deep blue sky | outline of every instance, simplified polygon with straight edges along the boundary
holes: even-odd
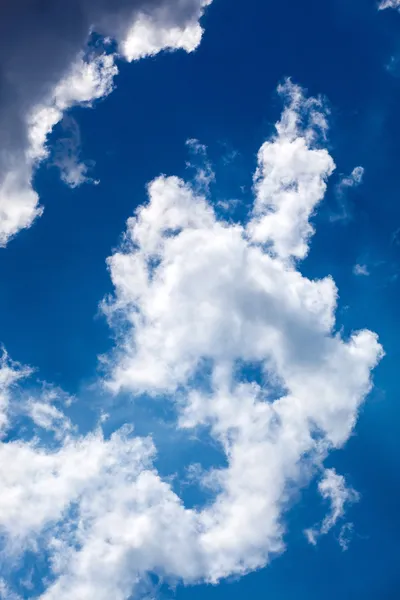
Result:
[[[95,160],[94,174],[102,183],[71,190],[62,184],[54,168],[43,166],[35,179],[46,211],[30,230],[20,233],[0,255],[0,322],[1,339],[12,357],[37,367],[41,377],[74,392],[96,373],[97,355],[110,348],[112,341],[104,319],[97,316],[99,300],[112,289],[104,261],[117,244],[127,218],[145,198],[145,183],[160,173],[184,175],[188,155],[185,140],[196,137],[207,146],[217,174],[214,197],[224,199],[238,197],[247,202],[256,153],[280,114],[281,106],[274,89],[286,75],[309,90],[310,94],[324,94],[332,109],[329,148],[338,167],[329,191],[316,219],[317,233],[302,269],[309,276],[333,275],[340,292],[338,324],[347,330],[367,327],[379,333],[387,355],[375,374],[376,387],[362,413],[356,432],[345,449],[330,459],[362,495],[361,502],[350,509],[349,518],[355,525],[355,535],[348,551],[343,554],[333,535],[321,540],[315,549],[307,544],[301,529],[315,522],[315,511],[323,511],[312,488],[288,517],[291,525],[287,552],[266,569],[236,582],[165,592],[179,598],[227,600],[257,595],[272,600],[360,598],[390,600],[400,597],[399,546],[400,451],[395,441],[400,427],[397,384],[400,347],[397,332],[400,283],[400,246],[393,241],[393,234],[400,225],[400,61],[400,16],[393,11],[377,12],[375,0],[288,0],[284,2],[253,0],[215,0],[204,19],[205,33],[201,47],[192,56],[184,53],[166,54],[131,65],[121,64],[116,90],[93,110],[79,109],[72,112],[81,129],[83,157]],[[332,222],[329,217],[340,209],[334,191],[335,177],[348,173],[359,164],[365,168],[364,184],[345,198],[350,219]],[[355,277],[351,271],[356,261],[369,265],[370,277]]]

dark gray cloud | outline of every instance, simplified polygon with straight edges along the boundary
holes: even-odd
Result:
[[[58,82],[63,79],[81,51],[85,49],[91,31],[114,38],[118,42],[123,41],[138,14],[153,14],[156,9],[160,11],[157,16],[163,27],[179,27],[198,20],[202,6],[208,4],[210,0],[0,0],[0,244],[4,245],[12,235],[22,227],[28,227],[37,213],[37,201],[30,186],[32,166],[28,164],[24,171],[29,145],[29,128],[27,121],[32,109],[48,99]],[[16,202],[20,204],[20,209],[16,209]]]
[[[26,145],[26,134],[25,117],[30,108],[39,102],[65,73],[77,54],[85,45],[89,32],[92,27],[109,35],[123,35],[124,29],[133,20],[135,11],[149,8],[162,2],[158,0],[3,0],[0,4],[0,140],[2,155],[0,162],[0,177],[10,159],[9,153]]]

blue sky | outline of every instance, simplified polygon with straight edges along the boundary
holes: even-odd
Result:
[[[191,53],[180,40],[167,53],[161,41],[151,57],[128,56],[120,29],[103,32],[115,39],[111,46],[92,36],[84,63],[119,47],[114,87],[82,99],[58,90],[46,96],[41,89],[16,87],[33,94],[30,109],[56,107],[60,112],[44,133],[46,152],[29,162],[28,140],[7,145],[29,112],[22,102],[14,122],[7,93],[0,111],[4,154],[16,160],[0,159],[0,219],[18,203],[6,182],[9,163],[30,173],[44,213],[5,235],[0,255],[0,340],[12,361],[1,365],[15,374],[0,381],[6,403],[0,471],[7,499],[0,511],[4,561],[0,571],[0,598],[63,600],[72,588],[77,600],[128,599],[150,594],[179,600],[267,595],[269,599],[398,598],[397,541],[400,455],[396,442],[400,424],[397,394],[400,221],[399,189],[400,13],[368,0],[289,1],[285,3],[215,0],[203,11],[203,2],[192,0],[182,15],[177,3],[168,5],[168,18],[150,3],[140,2],[154,16],[155,28],[196,27],[199,19],[205,32]],[[97,572],[89,560],[89,543],[103,526],[102,516],[115,505],[129,487],[118,487],[131,465],[134,481],[154,472],[171,488],[154,492],[173,504],[172,493],[183,499],[187,512],[155,522],[150,539],[133,547],[116,534],[115,547],[126,553],[119,567],[102,581],[105,597],[92,582]],[[260,535],[250,517],[236,528],[214,506],[215,497],[235,504],[234,489],[244,489],[240,511],[256,514],[264,499],[251,476],[235,485],[243,455],[258,450],[257,429],[246,431],[242,421],[230,426],[230,414],[239,414],[253,392],[259,404],[269,405],[268,389],[274,398],[298,396],[301,405],[316,397],[304,425],[297,416],[298,435],[313,438],[290,463],[284,441],[270,448],[270,432],[260,443],[270,450],[256,465],[269,499],[259,521]],[[147,261],[152,243],[143,222],[158,236],[156,217],[139,212],[132,232],[126,222],[148,201],[146,186],[161,174],[160,189],[149,193],[151,207],[160,201],[175,207],[177,215],[168,217],[147,273],[158,283],[141,291],[139,274],[130,275],[136,260]],[[256,300],[260,254],[273,259],[281,280],[270,279],[271,306],[256,326],[265,332],[258,340],[246,311]],[[268,234],[268,215],[279,210],[290,185],[306,207],[314,183],[328,187],[315,199],[304,221],[313,223],[315,235],[304,234],[302,211],[284,213]],[[74,59],[57,47],[57,36],[44,51],[61,55],[53,72],[38,50],[38,72],[50,90],[66,80]],[[53,490],[64,475],[62,459],[71,453],[72,469],[104,456],[90,488],[66,476],[64,502]],[[190,524],[188,507],[199,509],[200,522],[214,541],[202,555]],[[59,175],[68,171],[71,159],[87,163],[90,181],[68,186]],[[372,339],[364,341],[358,357],[345,359],[354,331],[377,332],[385,357]],[[312,175],[286,159],[285,147],[305,139],[305,165],[316,165]],[[7,75],[27,58],[22,27],[17,50],[4,44],[2,54],[21,59],[0,64]],[[17,445],[55,462],[49,473],[27,469],[28,455],[17,454]],[[159,454],[150,465],[131,445],[151,434]],[[59,511],[55,516],[49,508],[39,525],[30,515],[39,501],[47,506],[28,477]],[[112,434],[127,423],[135,428],[126,442],[110,442]],[[103,24],[100,3],[86,1],[89,17]],[[226,321],[225,314],[238,310],[243,339],[232,334],[236,321]],[[280,120],[284,109],[300,120],[293,131]],[[81,40],[71,34],[79,61],[88,39],[86,30]],[[283,154],[261,156],[256,155],[266,140]],[[37,416],[44,405],[61,411],[45,422]],[[30,377],[16,381],[23,364],[36,369]],[[121,2],[121,10],[107,9],[123,23],[128,2]],[[132,492],[132,532],[136,530],[136,487]],[[273,349],[259,351],[265,337],[276,336]],[[342,498],[342,506],[325,532],[324,523]],[[213,468],[232,475],[211,484]],[[104,437],[91,443],[101,414]],[[185,233],[196,236],[178,257]],[[226,415],[218,404],[222,393],[230,400]],[[128,519],[125,504],[111,526]],[[318,484],[335,481],[324,499]],[[310,543],[303,531],[313,527],[317,543]],[[240,391],[242,381],[253,381],[254,391]],[[190,480],[188,466],[200,463],[202,467]],[[122,471],[106,470],[110,455]],[[172,175],[188,182],[184,195]],[[22,475],[8,476],[10,459]],[[174,268],[179,285],[169,278],[168,263]],[[297,237],[308,249],[302,253],[294,247]],[[338,288],[337,308],[330,285],[333,280]],[[215,310],[215,323],[199,305]],[[293,358],[280,357],[293,342]],[[235,223],[244,226],[236,246]],[[243,364],[226,376],[229,362]],[[261,170],[258,189],[253,177],[257,165]],[[287,413],[276,411],[283,430]],[[249,257],[244,268],[238,266],[242,252]],[[83,533],[68,535],[81,522]],[[334,312],[336,320],[333,327],[325,325]],[[102,300],[109,297],[108,319]],[[62,549],[54,549],[55,538],[62,540]],[[317,283],[331,275],[326,288]],[[321,127],[313,113],[329,124]],[[225,268],[236,274],[225,280]],[[176,566],[167,555],[176,554]]]

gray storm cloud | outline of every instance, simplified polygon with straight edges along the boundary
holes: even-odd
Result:
[[[32,129],[32,113],[44,104],[51,105],[51,97],[56,87],[68,74],[87,46],[91,33],[95,32],[115,40],[121,53],[129,60],[154,53],[164,48],[188,48],[178,37],[197,24],[204,8],[212,0],[0,0],[0,245],[4,246],[20,229],[28,227],[40,213],[39,200],[32,186],[32,174],[36,165],[46,154],[44,146],[47,134],[69,106],[105,95],[111,91],[112,75],[103,92],[97,93],[92,98],[68,97],[68,101],[54,106],[59,115],[36,115],[35,130]],[[123,45],[132,29],[139,22],[151,28],[139,34],[139,44],[146,44],[150,40],[154,46],[134,56],[128,56],[124,51]],[[194,49],[201,37],[200,33],[190,48]],[[32,131],[35,138],[36,150],[32,151]]]
[[[38,104],[54,85],[63,77],[79,51],[83,48],[92,29],[121,40],[138,12],[143,12],[164,6],[165,19],[184,20],[199,3],[191,1],[176,0],[128,0],[7,0],[0,5],[0,178],[12,167],[18,158],[13,154],[26,147],[27,140],[26,116],[32,106]]]

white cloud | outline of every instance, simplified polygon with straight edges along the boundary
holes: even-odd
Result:
[[[336,194],[339,198],[343,197],[346,192],[348,188],[353,188],[357,187],[361,185],[363,181],[365,171],[363,167],[359,166],[354,168],[350,174],[346,176],[342,176],[336,188]]]
[[[350,175],[342,177],[338,187],[341,192],[344,188],[353,187],[357,187],[362,183],[364,175],[364,168],[360,166],[356,166],[353,170]]]
[[[346,505],[359,501],[359,494],[353,489],[347,487],[344,477],[337,474],[334,469],[326,469],[319,483],[318,488],[319,492],[323,499],[329,501],[331,506],[330,511],[323,520],[320,526],[315,526],[311,529],[304,531],[309,542],[315,545],[319,536],[327,534],[345,514]],[[352,524],[348,523],[340,530],[339,542],[343,550],[347,549],[348,539],[348,534],[352,528]]]
[[[197,191],[207,194],[209,193],[211,184],[215,181],[215,174],[207,155],[207,147],[196,139],[189,139],[185,142],[188,147],[194,162],[188,161],[186,166],[195,170],[194,184],[196,183]]]
[[[131,61],[143,58],[147,56],[153,56],[163,50],[171,51],[175,50],[182,49],[189,53],[194,51],[200,43],[203,34],[203,30],[199,23],[205,7],[211,4],[212,0],[202,0],[192,5],[197,4],[197,8],[193,12],[190,19],[175,25],[166,15],[165,7],[154,11],[152,15],[142,14],[139,17],[134,23],[121,45],[121,49],[123,54],[128,61]]]
[[[41,400],[35,400],[31,399],[27,406],[29,415],[35,425],[42,428],[42,429],[54,432],[57,438],[62,438],[72,429],[72,425],[70,421],[63,412],[51,403]]]
[[[0,6],[0,22],[7,32],[6,40],[14,29],[24,27],[25,20],[30,23],[26,33],[26,47],[6,49],[0,61],[0,72],[7,73],[20,63],[20,72],[12,78],[13,85],[4,84],[7,91],[0,103],[0,122],[4,128],[3,147],[0,153],[0,245],[4,247],[19,230],[30,227],[33,221],[42,214],[38,195],[33,188],[32,181],[36,167],[48,157],[47,137],[66,111],[73,106],[92,106],[94,101],[105,97],[112,91],[114,78],[117,73],[116,58],[122,57],[129,61],[158,53],[164,49],[193,51],[201,41],[202,29],[198,22],[210,0],[190,0],[184,3],[148,0],[113,3],[112,11],[88,0],[81,0],[78,13],[63,14],[69,8],[60,0],[56,0],[50,15],[42,15],[39,21],[34,10],[25,6],[8,10],[3,16]],[[120,53],[84,54],[84,47],[91,32],[96,29],[102,33],[110,34],[118,43]],[[62,180],[73,187],[88,180],[85,163],[67,158],[61,165]],[[22,39],[20,30],[14,37]]]
[[[274,252],[282,258],[303,258],[308,250],[308,239],[314,232],[309,220],[326,191],[326,180],[336,166],[326,149],[317,148],[313,143],[313,139],[326,133],[326,111],[321,100],[303,98],[302,89],[288,81],[279,90],[281,94],[287,96],[288,102],[281,120],[276,126],[277,134],[271,140],[264,143],[258,154],[258,167],[254,179],[255,194],[254,215],[247,228],[252,240],[259,243],[270,244]]]
[[[370,274],[368,267],[364,264],[358,264],[354,265],[353,270],[354,275],[359,276],[369,276]]]
[[[356,188],[362,184],[364,176],[364,168],[360,166],[356,166],[349,175],[343,176],[342,175],[335,189],[335,195],[339,205],[340,211],[341,212],[332,214],[330,218],[332,222],[344,220],[348,220],[351,216],[350,212],[347,205],[346,200],[347,193],[349,189]]]
[[[44,528],[61,520],[68,515],[64,512],[85,493],[91,488],[99,489],[112,469],[127,469],[122,460],[126,454],[132,462],[132,474],[134,470],[136,454],[141,457],[146,454],[145,442],[137,439],[125,442],[118,434],[106,442],[99,431],[84,438],[67,438],[61,447],[54,451],[40,447],[35,440],[31,442],[11,442],[2,444],[0,448],[0,475],[2,482],[2,494],[0,500],[0,527],[7,536],[11,546],[26,548],[43,532]],[[9,464],[13,464],[13,470],[9,469]]]
[[[18,363],[12,361],[9,357],[6,351],[3,348],[0,358],[0,439],[2,438],[9,424],[9,419],[10,399],[11,393],[14,387],[18,382],[31,374],[32,370],[28,367],[24,367]]]
[[[47,137],[54,127],[62,118],[64,111],[77,104],[89,105],[95,100],[112,91],[112,80],[117,71],[113,56],[102,55],[94,58],[88,62],[81,55],[64,78],[41,104],[37,104],[26,116],[28,143],[21,156],[17,155],[8,166],[8,170],[0,181],[0,245],[5,246],[11,237],[24,228],[30,227],[34,219],[42,214],[42,209],[39,205],[39,198],[32,186],[32,179],[35,167],[48,157]],[[80,166],[72,161],[69,165],[64,163],[62,170],[63,179],[69,184],[80,183],[85,174]]]
[[[341,527],[340,532],[338,538],[338,542],[343,552],[347,551],[349,547],[349,545],[352,539],[354,531],[354,527],[353,523],[346,523]]]
[[[44,445],[41,436],[0,444],[0,478],[4,484],[0,498],[0,524],[10,561],[23,549],[49,552],[53,576],[40,600],[110,600],[127,600],[149,572],[187,583],[211,581],[261,568],[286,547],[284,517],[299,491],[321,467],[330,449],[342,447],[353,430],[360,405],[371,387],[371,370],[383,354],[375,334],[363,329],[344,340],[334,329],[337,290],[332,279],[310,280],[302,275],[293,259],[307,254],[312,228],[307,222],[323,194],[333,162],[327,151],[315,146],[327,131],[322,102],[305,99],[301,89],[288,83],[285,88],[289,99],[275,137],[264,145],[256,178],[255,203],[247,224],[234,224],[218,220],[208,199],[177,177],[159,177],[148,186],[149,200],[128,222],[124,244],[107,260],[116,292],[104,307],[112,324],[121,325],[116,352],[110,359],[110,387],[136,396],[144,393],[175,404],[180,429],[190,431],[201,427],[226,457],[227,466],[199,474],[212,496],[204,506],[189,510],[153,466],[155,449],[150,439],[136,437],[126,428],[105,439],[101,429],[81,437],[70,427],[54,427],[63,420],[38,397],[28,413],[47,436],[55,431],[56,440]],[[325,533],[338,520],[350,496],[342,477],[328,469],[319,487],[322,496],[331,501],[332,509],[320,528]],[[249,382],[248,367],[259,366],[260,376]],[[263,235],[254,235],[260,222]]]
[[[178,406],[181,427],[190,429],[205,425],[227,454],[228,468],[212,472],[212,480],[220,491],[214,503],[200,513],[202,546],[207,566],[202,577],[212,580],[260,567],[284,547],[282,515],[291,498],[290,489],[303,485],[331,447],[340,447],[348,439],[356,420],[358,409],[370,386],[370,371],[382,354],[375,335],[368,331],[355,332],[348,341],[333,332],[337,290],[331,278],[314,281],[304,278],[290,259],[305,256],[313,229],[308,221],[326,188],[326,179],[335,166],[327,151],[315,146],[327,130],[323,102],[305,99],[302,90],[289,82],[282,88],[289,100],[273,138],[262,146],[255,182],[255,207],[246,226],[219,221],[205,197],[178,178],[159,177],[149,185],[149,202],[129,220],[123,248],[108,260],[116,296],[105,308],[112,323],[114,317],[124,325],[108,385],[114,390],[125,389],[137,394],[169,396]],[[264,382],[243,383],[238,375],[238,366],[257,363],[264,375]]]
[[[7,583],[4,579],[0,579],[0,597],[4,600],[22,600],[20,596],[16,594],[11,590],[10,589]]]
[[[92,106],[94,101],[103,98],[111,93],[113,89],[113,81],[118,72],[117,66],[115,64],[115,56],[111,54],[104,54],[87,59],[81,54],[76,62],[72,64],[71,69],[56,87],[53,93],[54,101],[55,105],[61,110],[65,110],[77,104],[85,106]]]
[[[95,181],[87,175],[88,171],[88,166],[84,162],[80,162],[74,154],[67,153],[62,159],[58,160],[56,164],[59,167],[62,181],[72,188],[78,187],[85,183],[98,183],[98,180]]]
[[[81,153],[80,132],[79,126],[75,119],[69,116],[63,118],[61,123],[62,133],[57,140],[52,149],[52,162],[60,171],[61,179],[72,188],[77,187],[85,183],[92,183],[97,184],[100,182],[89,176],[90,169],[94,166],[94,162],[82,161],[80,157]]]
[[[383,10],[389,8],[396,8],[400,7],[400,0],[383,0],[379,5],[379,10]]]

